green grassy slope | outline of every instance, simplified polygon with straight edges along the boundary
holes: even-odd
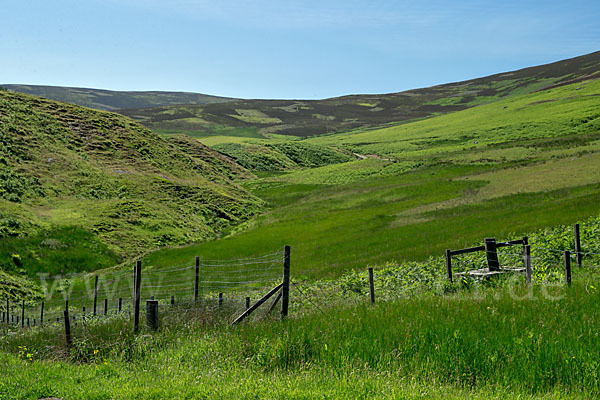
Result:
[[[308,101],[304,100],[238,100],[230,102],[193,106],[188,105],[159,107],[119,111],[162,133],[186,133],[198,136],[222,135],[256,137],[260,135],[284,134],[303,137],[377,126],[430,117],[533,92],[539,90],[571,83],[598,75],[600,71],[600,51],[587,55],[553,63],[466,81],[389,94],[355,95],[329,99]]]
[[[216,237],[233,225],[243,222],[260,209],[262,202],[234,182],[253,176],[229,158],[187,138],[175,137],[165,140],[138,124],[122,116],[6,91],[0,91],[0,225],[0,269],[31,274],[38,272],[59,273],[69,271],[89,270],[112,265],[125,258],[167,245],[180,245]]]
[[[454,295],[440,296],[426,295],[367,307],[365,297],[361,304],[327,309],[325,316],[317,313],[285,321],[233,326],[208,322],[206,315],[180,317],[176,312],[163,315],[161,331],[134,337],[126,320],[118,318],[106,323],[89,322],[85,330],[74,327],[76,342],[69,354],[62,353],[65,344],[55,328],[33,329],[22,335],[11,335],[1,342],[0,361],[8,374],[0,382],[0,394],[7,399],[36,399],[55,396],[67,399],[86,398],[112,399],[197,398],[358,399],[478,398],[527,399],[596,398],[600,392],[597,375],[600,371],[599,345],[598,274],[577,278],[572,288],[537,286],[530,291],[522,284],[475,292],[466,290]]]
[[[600,209],[597,199],[600,194],[600,80],[591,80],[555,88],[392,128],[316,137],[301,142],[379,155],[356,161],[288,172],[247,183],[248,188],[271,205],[271,211],[238,229],[239,233],[222,240],[181,249],[160,251],[146,258],[148,263],[159,265],[184,262],[196,255],[211,259],[227,254],[246,255],[261,254],[289,243],[294,249],[295,273],[312,277],[335,276],[345,271],[372,263],[424,259],[431,255],[441,255],[445,249],[475,243],[487,236],[506,236],[513,232],[517,235],[546,226],[567,223],[596,214]]]
[[[229,98],[207,95],[198,93],[182,92],[147,91],[115,91],[98,89],[52,86],[5,84],[0,84],[0,86],[12,91],[38,96],[62,102],[66,102],[96,109],[112,111],[125,108],[134,108],[151,107],[180,104],[204,104],[224,102],[234,100]]]

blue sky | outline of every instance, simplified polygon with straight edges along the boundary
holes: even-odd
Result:
[[[123,90],[166,90],[189,91],[244,98],[321,98],[356,93],[386,93],[466,79],[559,60],[600,50],[600,1],[527,1],[438,1],[366,1],[260,0],[244,1],[222,0],[103,0],[3,0],[0,4],[0,82],[89,87]]]

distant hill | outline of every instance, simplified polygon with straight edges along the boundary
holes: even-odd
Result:
[[[553,63],[466,81],[388,94],[356,95],[320,100],[239,100],[201,105],[181,105],[119,110],[119,112],[135,119],[154,130],[164,133],[186,133],[199,136],[216,135],[247,136],[254,137],[272,134],[310,136],[362,128],[377,127],[457,111],[517,95],[521,95],[574,82],[600,75],[600,51],[587,55]]]
[[[119,261],[162,246],[187,244],[217,237],[230,227],[244,221],[261,209],[262,202],[236,183],[253,175],[229,158],[187,137],[172,137],[166,140],[128,118],[115,114],[7,91],[0,92],[0,270],[28,273],[43,272],[55,273],[99,268],[113,265]]]
[[[233,99],[196,93],[182,92],[147,91],[114,91],[98,89],[67,87],[7,84],[0,84],[0,86],[15,92],[24,93],[96,109],[111,111],[127,108],[140,108],[181,104],[204,104],[225,102]]]

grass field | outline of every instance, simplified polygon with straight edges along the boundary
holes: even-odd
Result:
[[[358,398],[362,399],[397,398],[594,398],[600,391],[597,375],[600,371],[597,332],[599,328],[597,274],[579,274],[573,287],[538,287],[527,297],[527,287],[518,284],[509,290],[507,286],[444,296],[423,295],[370,307],[365,304],[325,309],[327,315],[310,314],[282,323],[273,321],[232,327],[200,319],[164,317],[165,328],[156,334],[132,337],[128,322],[118,319],[88,326],[86,340],[77,341],[69,354],[49,350],[62,348],[61,340],[52,328],[2,340],[0,358],[7,374],[0,382],[0,396],[4,398],[35,399],[46,397],[105,399],[156,398]],[[547,298],[550,290],[553,300]]]

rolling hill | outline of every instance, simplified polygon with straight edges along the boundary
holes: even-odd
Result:
[[[185,133],[197,136],[224,135],[231,136],[260,137],[276,134],[304,137],[401,123],[457,111],[507,98],[576,82],[582,80],[600,76],[600,51],[586,55],[557,62],[465,81],[389,94],[356,95],[320,100],[239,100],[201,105],[181,105],[118,110],[122,113],[161,133]]]
[[[125,108],[136,108],[162,106],[181,104],[205,104],[232,101],[233,99],[196,93],[184,92],[144,91],[116,91],[86,88],[11,84],[0,84],[0,86],[10,91],[34,95],[54,100],[106,111],[113,111]]]
[[[184,137],[173,137],[167,140],[123,116],[7,91],[0,91],[0,238],[0,270],[31,274],[39,272],[59,273],[94,269],[113,265],[126,258],[166,245],[180,245],[217,237],[230,227],[246,220],[261,209],[261,201],[236,183],[253,175],[227,157],[197,142]]]
[[[340,152],[363,154],[363,159],[309,168],[298,168],[263,174],[261,178],[247,183],[246,187],[269,204],[271,210],[227,238],[181,249],[162,250],[148,257],[146,263],[165,266],[191,259],[195,254],[209,259],[232,253],[240,257],[263,253],[286,244],[293,245],[295,274],[312,278],[335,276],[366,265],[380,265],[393,260],[403,263],[443,254],[444,249],[466,247],[486,237],[518,235],[549,226],[570,223],[600,213],[600,78],[590,79],[518,96],[512,96],[496,102],[397,126],[304,138],[272,139],[210,137],[198,139],[247,163],[258,146],[269,147],[282,144],[335,149]]]

